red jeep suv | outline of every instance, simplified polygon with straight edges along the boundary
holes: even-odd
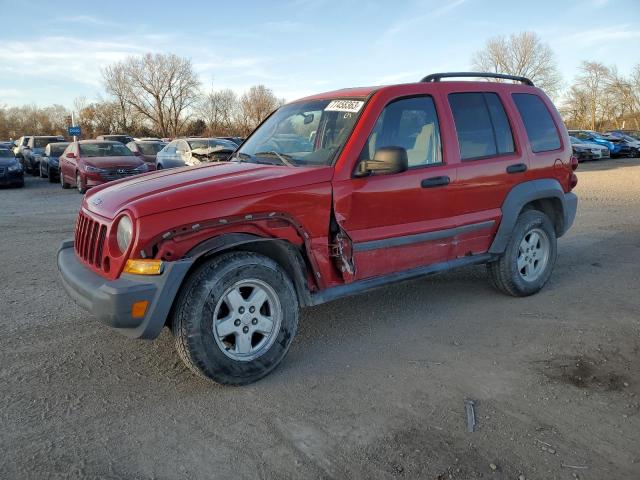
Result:
[[[94,187],[85,197],[76,223],[75,238],[62,243],[57,262],[67,293],[105,323],[131,337],[153,339],[166,325],[172,330],[178,352],[188,367],[198,374],[224,384],[248,384],[266,375],[283,360],[296,332],[300,307],[315,305],[394,282],[474,264],[485,264],[495,288],[515,297],[534,294],[547,283],[556,260],[558,238],[570,228],[577,209],[575,161],[567,132],[550,99],[527,78],[494,74],[464,73],[431,74],[418,83],[342,90],[320,94],[286,104],[270,115],[226,162],[154,172]],[[492,77],[512,82],[440,81],[450,77]]]

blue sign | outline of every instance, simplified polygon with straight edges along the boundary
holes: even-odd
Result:
[[[81,134],[81,130],[80,126],[72,126],[68,127],[68,134],[71,136],[80,136]]]

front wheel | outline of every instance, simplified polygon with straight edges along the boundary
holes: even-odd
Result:
[[[543,288],[550,277],[557,257],[557,241],[554,227],[549,218],[543,213],[537,210],[527,210],[519,216],[505,251],[497,261],[487,264],[488,272],[494,286],[501,291],[512,296],[527,296],[536,293]]]
[[[282,268],[270,258],[250,252],[233,252],[211,259],[198,268],[184,284],[176,301],[172,322],[172,330],[177,351],[184,362],[195,373],[221,384],[242,385],[257,381],[275,369],[285,356],[296,332],[298,320],[298,302],[292,282]]]
[[[87,190],[85,185],[83,183],[81,174],[78,171],[76,174],[76,187],[79,194],[84,194]]]
[[[68,189],[70,188],[70,184],[65,181],[62,169],[60,169],[59,178],[61,186],[64,189]]]

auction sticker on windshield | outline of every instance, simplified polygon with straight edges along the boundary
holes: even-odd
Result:
[[[325,109],[325,111],[333,111],[350,112],[357,113],[362,107],[365,101],[352,100],[332,100]]]

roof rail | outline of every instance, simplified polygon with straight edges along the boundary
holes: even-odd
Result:
[[[438,82],[443,78],[493,78],[513,80],[523,83],[530,86],[534,86],[534,83],[529,79],[525,77],[498,73],[478,72],[448,72],[446,73],[437,73],[428,75],[422,78],[421,82]]]

